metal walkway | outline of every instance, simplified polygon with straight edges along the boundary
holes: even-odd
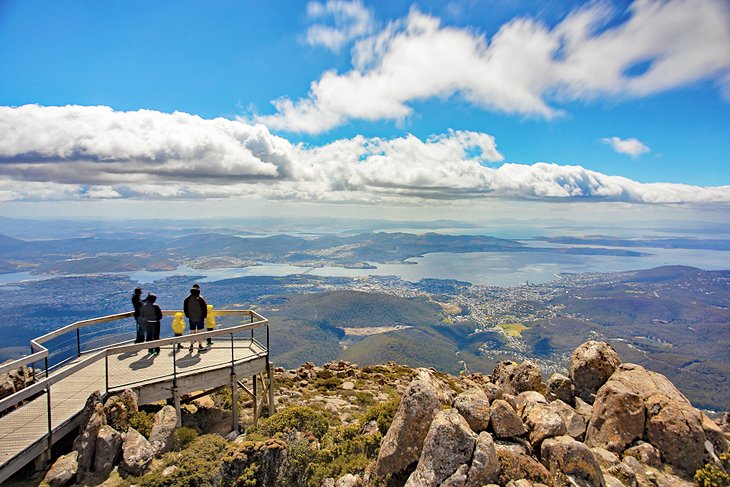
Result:
[[[258,374],[265,374],[267,380],[262,380],[268,396],[269,411],[273,413],[273,376],[268,354],[268,320],[255,312],[248,310],[214,310],[216,317],[232,317],[234,323],[195,336],[204,342],[210,337],[213,343],[201,350],[188,351],[190,336],[168,338],[148,343],[112,343],[92,350],[82,351],[82,330],[113,330],[114,323],[124,319],[125,329],[130,327],[132,312],[77,322],[31,341],[32,355],[0,366],[0,374],[25,365],[32,368],[37,380],[31,385],[0,401],[0,483],[29,463],[49,451],[52,445],[79,426],[81,412],[89,395],[98,390],[107,395],[130,387],[138,394],[140,405],[171,398],[179,412],[180,396],[224,386],[231,386],[235,397],[242,377],[254,377],[253,393],[256,414],[259,407],[256,386]],[[64,349],[67,356],[53,352],[52,345],[64,339],[67,345],[69,333],[75,340],[75,350]],[[147,349],[152,343],[162,349],[158,356],[147,356]],[[238,410],[234,407],[232,429],[237,427]],[[107,342],[116,335],[108,333],[100,340]],[[172,316],[177,311],[163,311],[164,316]],[[58,364],[49,366],[49,360],[60,359]]]

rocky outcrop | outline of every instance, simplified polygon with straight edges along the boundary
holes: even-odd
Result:
[[[433,419],[424,442],[422,452],[416,469],[411,475],[405,485],[407,487],[422,487],[438,485],[455,473],[459,466],[468,462],[471,458],[476,442],[476,436],[464,418],[454,408],[438,412]]]
[[[122,432],[126,432],[129,426],[128,422],[130,417],[134,414],[138,412],[138,403],[136,395],[132,390],[126,389],[119,395],[113,395],[108,398],[104,405],[104,409],[107,419],[108,424],[118,431]]]
[[[499,460],[500,468],[499,485],[505,485],[509,482],[516,479],[521,479],[548,484],[552,483],[550,472],[541,464],[536,460],[525,453],[521,453],[515,449],[498,443],[496,446],[496,452]]]
[[[106,423],[103,404],[101,402],[101,393],[98,391],[89,396],[82,412],[82,420],[79,434],[74,442],[73,447],[79,453],[78,458],[78,463],[79,477],[82,477],[84,472],[89,471],[94,463],[94,456],[96,449],[96,443],[98,434],[100,430]]]
[[[488,397],[481,388],[473,387],[460,394],[455,398],[453,406],[458,410],[462,417],[466,420],[470,427],[474,432],[479,433],[486,430],[489,424],[490,416],[490,407]]]
[[[490,434],[486,432],[481,432],[477,438],[472,460],[464,487],[477,487],[498,481],[500,472],[500,466],[496,451],[494,440]]]
[[[540,404],[536,404],[525,409],[523,416],[526,425],[529,431],[529,440],[535,450],[538,451],[542,442],[546,439],[550,437],[565,435],[567,430],[565,423],[562,417],[548,405]]]
[[[634,393],[620,382],[608,382],[601,389],[596,399],[586,434],[586,444],[590,447],[600,447],[619,454],[632,442],[643,437],[645,420],[645,408],[640,396]]]
[[[573,384],[575,396],[579,397],[588,403],[592,405],[594,396],[598,390],[610,377],[621,362],[615,350],[608,343],[591,340],[580,345],[571,356],[569,366],[569,377]]]
[[[278,473],[287,458],[287,445],[282,439],[272,438],[265,441],[249,441],[241,443],[235,450],[224,457],[221,466],[221,485],[236,485],[236,481],[246,472],[254,471],[253,478],[249,477],[250,485],[265,486],[275,486]]]
[[[515,410],[504,400],[498,399],[493,402],[491,406],[491,428],[497,438],[510,438],[524,435],[527,430],[522,420],[517,414]]]
[[[596,487],[603,487],[605,483],[600,466],[590,449],[584,444],[568,436],[560,436],[547,439],[541,445],[541,456],[542,462],[550,471],[554,475],[561,473],[575,479],[580,486],[585,484]]]
[[[421,369],[416,378],[408,385],[392,423],[382,442],[376,465],[376,473],[381,476],[398,473],[405,470],[420,458],[424,442],[431,423],[441,403],[438,385],[428,371]]]
[[[33,375],[31,369],[24,365],[5,373],[0,374],[0,399],[15,393],[21,390],[34,382]]]
[[[155,414],[155,415],[149,438],[149,442],[154,450],[155,456],[159,456],[172,450],[174,438],[175,430],[177,426],[177,412],[173,406],[167,405]]]
[[[106,476],[111,472],[115,465],[121,449],[122,441],[122,435],[108,424],[101,427],[98,433],[94,458],[94,470],[101,475]]]
[[[536,391],[540,390],[542,383],[542,378],[540,369],[536,364],[530,361],[526,361],[519,365],[512,362],[501,362],[495,369],[491,377],[493,383],[500,387],[505,393],[515,395],[525,391]]]
[[[547,382],[546,387],[546,392],[545,396],[548,401],[560,400],[569,405],[574,405],[575,399],[572,381],[567,377],[558,373],[554,373]]]
[[[140,475],[145,471],[154,458],[154,451],[148,440],[133,428],[130,427],[124,438],[122,446],[122,461],[119,468],[132,475]]]
[[[78,470],[78,451],[75,450],[68,454],[60,456],[47,472],[44,478],[45,482],[52,487],[58,487],[72,484],[76,477]]]

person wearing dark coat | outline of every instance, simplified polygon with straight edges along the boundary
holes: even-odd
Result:
[[[141,319],[146,323],[146,341],[148,342],[158,340],[160,335],[160,322],[162,318],[162,312],[159,306],[155,303],[157,296],[150,292],[140,310]],[[148,348],[148,355],[158,355],[160,351],[160,347]]]
[[[197,333],[203,333],[205,321],[207,314],[207,304],[201,295],[199,287],[194,286],[190,290],[190,294],[184,301],[183,309],[186,317],[188,318],[190,327],[190,334],[193,335]],[[192,353],[194,345],[194,341],[191,341],[189,349]],[[198,346],[199,350],[202,350],[202,342],[198,339]]]
[[[146,323],[142,321],[140,314],[140,310],[142,306],[145,302],[145,300],[141,299],[142,289],[138,287],[134,289],[134,293],[131,299],[133,306],[134,312],[134,316],[136,323],[136,336],[135,343],[141,343],[146,341]]]

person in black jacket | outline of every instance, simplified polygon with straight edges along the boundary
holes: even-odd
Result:
[[[157,296],[150,292],[140,310],[141,319],[145,322],[147,334],[146,339],[147,342],[158,340],[160,335],[160,321],[162,317],[162,312],[159,306],[155,303]],[[148,348],[148,355],[158,355],[160,351],[160,347]]]
[[[145,301],[141,299],[142,289],[138,287],[134,289],[134,293],[131,299],[133,306],[134,312],[134,316],[136,323],[136,336],[135,343],[141,343],[146,341],[146,323],[144,323],[140,317],[140,310]]]
[[[190,290],[190,294],[184,301],[184,305],[183,307],[185,316],[188,318],[190,327],[190,334],[192,335],[196,334],[199,329],[201,334],[204,329],[205,320],[207,316],[207,304],[201,295],[199,287],[194,286]],[[199,350],[203,350],[202,342],[198,339],[198,346]],[[194,345],[194,341],[191,341],[189,349],[192,353]]]

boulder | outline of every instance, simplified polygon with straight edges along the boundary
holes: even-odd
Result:
[[[423,447],[423,443],[436,412],[439,408],[441,403],[437,384],[425,369],[420,369],[415,379],[409,384],[404,393],[391,425],[382,441],[376,465],[376,475],[381,476],[403,472],[412,464],[418,461]]]
[[[702,422],[702,427],[706,438],[712,445],[714,449],[714,454],[719,455],[727,451],[729,447],[728,441],[725,436],[721,427],[705,414],[701,412]]]
[[[542,462],[554,476],[559,472],[570,477],[579,479],[582,483],[596,487],[603,487],[605,483],[600,466],[590,449],[584,444],[575,440],[569,436],[560,436],[547,439],[541,444],[541,456]]]
[[[531,457],[525,454],[517,453],[512,449],[496,443],[496,451],[500,466],[500,474],[498,484],[505,485],[514,479],[524,479],[533,482],[538,482],[550,485],[552,484],[550,472],[541,464]]]
[[[78,461],[79,452],[74,450],[68,454],[60,456],[54,463],[45,475],[44,480],[47,483],[52,487],[56,487],[68,485],[75,480],[78,470]]]
[[[592,405],[594,396],[598,390],[609,378],[621,363],[617,353],[608,343],[591,340],[580,345],[571,356],[569,366],[569,375],[574,387],[574,395]]]
[[[516,395],[522,392],[531,390],[536,391],[540,389],[542,384],[542,378],[540,368],[534,363],[530,361],[526,361],[519,365],[512,362],[505,361],[501,363],[495,368],[491,377],[493,382],[498,386],[506,393]]]
[[[545,396],[548,401],[560,400],[571,406],[575,403],[574,397],[573,384],[570,378],[558,373],[554,373],[547,382],[546,387],[546,392]]]
[[[658,467],[661,463],[660,453],[655,447],[648,443],[640,442],[639,444],[625,450],[623,455],[625,459],[628,455],[635,458],[642,464],[653,467]]]
[[[361,478],[359,476],[351,474],[347,474],[337,479],[335,483],[335,487],[362,487],[363,483]]]
[[[490,409],[488,397],[481,388],[474,387],[467,390],[456,397],[453,405],[467,422],[472,430],[477,433],[481,432],[486,430],[489,424],[490,416]]]
[[[175,430],[177,426],[177,412],[173,406],[167,405],[155,414],[150,434],[149,441],[155,453],[155,456],[159,456],[172,450],[174,439]]]
[[[79,452],[78,461],[78,472],[81,477],[84,472],[89,471],[94,463],[94,456],[96,449],[96,442],[99,431],[106,423],[103,406],[100,400],[100,396],[98,392],[91,395],[88,399],[82,414],[82,423],[80,427],[80,432],[74,441],[73,448]]]
[[[529,441],[536,450],[539,450],[541,444],[546,438],[565,435],[567,430],[565,423],[562,417],[547,404],[535,404],[530,407],[526,408],[524,415],[525,423],[529,431]]]
[[[470,461],[476,444],[476,434],[470,429],[468,424],[456,409],[446,409],[438,412],[430,425],[416,469],[407,480],[405,487],[422,487],[431,486],[435,487],[454,474],[459,466]]]
[[[467,479],[469,468],[468,464],[461,464],[457,469],[455,473],[453,474],[442,483],[439,485],[442,487],[465,487]]]
[[[493,402],[491,406],[491,427],[495,435],[499,438],[507,438],[520,436],[525,434],[527,430],[522,420],[511,406],[504,400],[498,399]]]
[[[487,396],[490,403],[497,399],[501,399],[504,393],[501,387],[491,382],[486,382],[482,384],[481,383],[481,387]]]
[[[109,397],[104,405],[104,408],[108,424],[118,431],[122,432],[126,432],[129,426],[128,422],[130,417],[134,414],[138,412],[138,402],[136,394],[130,389],[125,389],[120,395],[113,395]]]
[[[142,475],[154,458],[154,451],[147,439],[133,428],[130,427],[124,438],[122,445],[122,460],[120,464],[120,469],[132,475]]]
[[[547,399],[543,395],[538,392],[534,391],[526,391],[517,395],[516,399],[517,405],[516,411],[524,420],[524,413],[527,408],[536,404],[540,404],[547,405],[548,403]]]
[[[567,404],[561,400],[557,399],[550,403],[550,408],[561,416],[566,426],[566,434],[579,441],[583,441],[586,432],[587,422],[583,417]]]
[[[477,438],[471,464],[464,487],[480,487],[485,484],[493,483],[498,481],[500,472],[499,460],[497,456],[495,444],[491,435],[486,432],[481,432]]]
[[[585,443],[590,447],[600,447],[616,453],[621,453],[632,441],[642,438],[644,433],[645,413],[644,405],[640,397],[621,383],[609,381],[600,389],[593,407],[591,419],[587,427]]]
[[[608,383],[621,384],[642,400],[646,413],[644,439],[660,450],[663,461],[672,465],[691,475],[702,466],[706,439],[700,412],[694,408],[682,393],[663,375],[649,371],[638,365],[632,364],[622,364],[616,370]]]
[[[96,449],[94,457],[94,470],[104,476],[108,476],[113,469],[120,452],[122,443],[122,435],[109,425],[103,425],[99,431],[96,442]]]

